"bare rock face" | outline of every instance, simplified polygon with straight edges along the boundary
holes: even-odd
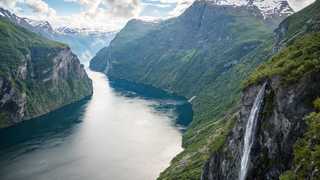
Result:
[[[68,47],[60,48],[52,48],[36,47],[30,49],[30,53],[21,59],[21,62],[16,71],[16,76],[0,76],[0,127],[8,127],[24,120],[30,119],[47,113],[63,106],[79,100],[92,94],[92,83],[85,71],[83,65],[81,65],[76,55],[74,55]]]
[[[316,97],[320,95],[320,84],[315,82],[319,82],[320,78],[319,73],[313,73],[303,77],[299,82],[289,86],[281,84],[279,78],[275,77],[269,80],[265,97],[264,98],[263,109],[260,113],[257,126],[257,131],[254,133],[256,138],[251,150],[247,179],[278,179],[280,174],[288,169],[292,166],[293,154],[293,146],[297,139],[302,136],[305,131],[306,126],[304,120],[305,116],[314,110],[312,106],[312,102]],[[236,125],[230,134],[225,145],[220,151],[213,155],[204,168],[203,179],[238,179],[243,145],[243,139],[247,121],[254,101],[260,86],[259,84],[246,89],[243,94],[241,104],[241,108]]]
[[[7,122],[2,122],[6,119],[3,118],[11,118],[9,119],[13,122],[10,123],[16,123],[18,120],[23,118],[25,114],[26,96],[25,94],[20,94],[17,90],[13,88],[9,80],[4,78],[5,77],[0,77],[0,97],[1,117],[0,115],[2,126],[6,126],[8,125],[3,125],[9,123]],[[4,115],[3,112],[8,112],[7,116]]]

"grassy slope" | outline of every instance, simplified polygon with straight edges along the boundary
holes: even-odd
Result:
[[[134,19],[134,20],[129,21],[126,27],[128,28],[123,28],[111,42],[109,47],[106,47],[100,50],[90,62],[90,68],[99,71],[103,72],[105,68],[107,65],[107,59],[110,55],[110,49],[115,50],[122,50],[122,48],[126,48],[129,44],[133,43],[138,39],[142,37],[152,30],[157,27],[157,23],[149,23]],[[127,51],[121,51],[123,52],[127,52],[132,50],[125,50]]]
[[[234,125],[236,119],[235,115],[208,122],[200,128],[197,129],[197,135],[191,137],[193,142],[188,145],[183,152],[176,156],[171,162],[171,166],[161,173],[159,179],[172,180],[170,179],[183,180],[199,180],[202,172],[202,168],[204,164],[208,159],[210,154],[216,151],[223,145],[228,134],[231,129]]]
[[[244,83],[245,87],[268,78],[275,76],[280,76],[284,83],[294,83],[305,74],[314,71],[318,71],[320,67],[320,22],[320,2],[319,0],[301,11],[289,17],[281,23],[280,27],[285,27],[285,34],[281,37],[280,41],[285,47],[268,61],[256,69]]]
[[[320,70],[320,33],[311,33],[298,38],[292,42],[292,44],[285,48],[279,53],[273,57],[271,60],[257,68],[254,73],[251,74],[249,79],[246,81],[245,86],[246,86],[262,81],[267,78],[270,78],[274,76],[281,76],[283,83],[293,83],[298,81],[304,74]]]

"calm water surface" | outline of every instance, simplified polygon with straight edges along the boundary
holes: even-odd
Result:
[[[183,129],[190,121],[192,117],[191,106],[182,98],[166,94],[162,91],[152,88],[122,81],[109,81],[102,73],[89,72],[89,76],[93,79],[94,91],[93,97],[68,106],[43,117],[22,123],[14,127],[0,130],[0,180],[90,180],[148,180],[155,179],[163,169],[167,167],[171,159],[182,150],[181,145],[181,136]]]

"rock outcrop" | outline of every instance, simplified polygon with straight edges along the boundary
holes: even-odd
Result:
[[[314,110],[312,104],[313,100],[317,98],[320,94],[320,84],[315,82],[319,82],[320,78],[319,72],[306,75],[299,82],[289,86],[283,85],[278,77],[272,78],[268,83],[266,93],[264,100],[263,110],[261,111],[257,126],[257,131],[254,133],[255,139],[250,156],[250,161],[247,179],[278,179],[281,173],[287,170],[292,166],[293,154],[293,146],[297,139],[302,136],[306,129],[306,125],[303,119],[308,114]],[[247,121],[255,98],[261,85],[254,85],[246,89],[243,94],[241,102],[241,108],[236,125],[233,129],[228,138],[224,147],[217,152],[208,162],[204,168],[203,179],[208,179],[212,180],[221,179],[238,179],[242,152],[243,148],[243,138]]]
[[[70,48],[65,45],[45,39],[20,27],[17,26],[6,20],[1,18],[0,21],[0,36],[1,40],[0,47],[0,57],[1,61],[0,66],[0,128],[8,127],[24,120],[30,119],[47,113],[63,106],[79,100],[92,94],[92,84],[85,71],[83,65],[81,65],[76,55],[71,52]]]

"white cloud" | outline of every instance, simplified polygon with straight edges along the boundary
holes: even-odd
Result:
[[[140,13],[142,9],[142,6],[139,0],[63,0],[66,2],[70,2],[77,3],[83,6],[85,8],[82,12],[68,16],[61,16],[56,19],[52,21],[55,26],[60,26],[64,24],[67,24],[78,28],[91,26],[89,27],[98,29],[99,28],[108,29],[112,31],[122,28],[129,19],[137,17]]]
[[[85,27],[95,29],[108,29],[111,31],[117,30],[123,27],[129,19],[137,17],[140,13],[142,9],[142,4],[141,6],[140,0],[64,0],[65,2],[69,2],[78,3],[83,6],[82,11],[68,16],[64,16],[57,14],[55,10],[48,5],[44,0],[0,0],[0,6],[9,9],[14,12],[21,16],[27,17],[32,19],[43,20],[49,21],[54,27],[63,26],[70,26],[80,28]],[[28,7],[32,11],[31,15],[30,13],[26,14],[24,9],[21,9],[21,7]]]
[[[0,0],[0,6],[8,9],[13,10],[16,6],[17,0]]]
[[[31,9],[34,13],[38,13],[42,15],[44,15],[44,14],[48,16],[53,15],[55,15],[55,10],[49,7],[47,3],[42,0],[0,0],[0,6],[8,9],[12,11],[16,12],[21,9],[19,8],[21,7],[17,7],[17,3],[24,4]]]
[[[39,13],[50,16],[54,16],[56,13],[57,12],[53,9],[49,7],[47,3],[41,0],[25,0],[24,2],[29,8],[33,10],[33,12],[38,13]]]
[[[292,8],[296,11],[298,11],[304,8],[314,2],[316,1],[314,0],[288,0],[289,3]]]
[[[126,17],[131,17],[136,16],[141,12],[141,8],[142,8],[139,0],[106,0],[102,2],[104,2],[108,5],[110,6],[110,12],[112,15]]]
[[[136,16],[140,13],[141,9],[141,4],[139,0],[64,0],[67,2],[75,2],[85,6],[87,8],[86,12],[89,14],[93,14],[99,11],[103,10],[109,15],[121,17],[131,17]]]

